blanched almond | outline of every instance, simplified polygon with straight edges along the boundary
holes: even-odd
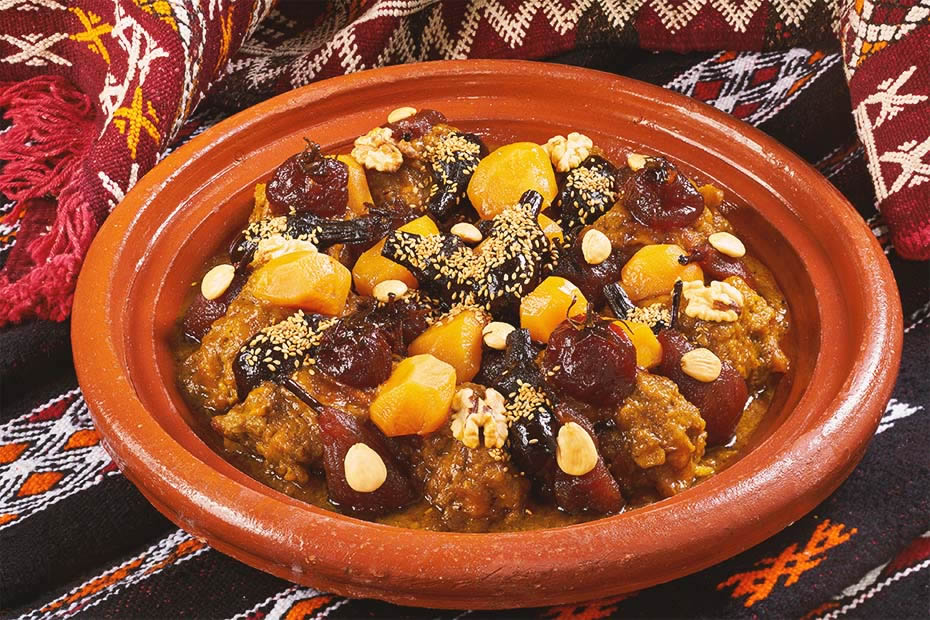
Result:
[[[558,431],[556,456],[558,465],[562,471],[569,475],[578,476],[584,475],[594,469],[598,461],[598,455],[593,439],[581,426],[574,422],[567,422]]]
[[[363,443],[354,443],[347,452],[344,461],[344,468],[346,480],[349,486],[354,490],[361,493],[367,493],[375,491],[383,485],[387,476],[386,466],[380,455],[367,445]]]
[[[393,299],[398,299],[408,292],[408,288],[407,284],[399,280],[386,280],[374,286],[373,291],[373,295],[377,300],[385,303],[389,302]]]
[[[722,362],[713,352],[705,348],[696,348],[684,354],[681,358],[680,363],[683,372],[689,376],[699,381],[707,383],[716,380],[720,375],[722,368]]]
[[[235,275],[235,267],[230,264],[222,264],[214,267],[205,274],[201,283],[201,292],[204,297],[209,300],[216,299],[225,293],[232,281]]]
[[[395,123],[412,116],[417,113],[417,109],[406,105],[405,107],[395,108],[387,117],[387,121],[390,123]]]
[[[735,236],[727,232],[719,232],[711,234],[708,238],[708,243],[721,253],[730,257],[739,258],[745,255],[746,249],[741,240]]]

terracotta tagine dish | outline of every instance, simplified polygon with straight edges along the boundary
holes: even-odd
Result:
[[[129,192],[98,233],[79,279],[71,326],[79,382],[105,446],[123,472],[166,517],[219,550],[268,573],[330,592],[425,607],[493,609],[570,603],[637,590],[700,570],[761,542],[810,511],[842,483],[859,461],[881,417],[897,376],[902,340],[901,306],[888,262],[870,230],[837,190],[804,161],[759,131],[694,100],[640,82],[584,69],[516,61],[452,61],[385,68],[327,80],[266,101],[211,128],[164,159]]]

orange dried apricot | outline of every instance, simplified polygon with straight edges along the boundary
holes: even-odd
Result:
[[[388,380],[379,387],[377,395],[370,406],[370,419],[386,436],[395,436],[415,434],[425,435],[437,430],[448,418],[456,384],[456,371],[451,365],[429,354],[421,354],[406,358],[397,364]]]
[[[254,296],[268,301],[276,305],[293,307],[329,315],[338,315],[343,311],[351,285],[351,275],[348,269],[332,257],[318,252],[310,251],[290,253],[271,260],[254,272],[250,278],[251,291]]]
[[[587,300],[579,288],[565,278],[550,275],[522,300],[520,306],[520,326],[528,329],[533,340],[545,343],[557,326],[569,316],[576,316],[585,314],[587,310]]]
[[[636,302],[653,297],[669,295],[677,279],[685,281],[703,280],[703,272],[697,264],[680,265],[679,257],[687,253],[679,246],[674,244],[654,244],[645,246],[636,252],[623,267],[621,273],[621,280],[624,288],[632,300]]]
[[[544,214],[539,214],[537,219],[540,227],[546,236],[551,241],[561,244],[564,238],[562,229],[559,224]]]
[[[544,201],[544,207],[549,205],[555,197],[558,190],[555,176],[549,156],[543,147],[531,142],[519,142],[500,147],[481,160],[477,166],[467,188],[467,195],[482,219],[491,219],[508,207],[515,205],[524,192],[531,189],[540,193]]]
[[[491,319],[485,314],[475,310],[465,310],[450,318],[432,325],[409,345],[408,352],[412,355],[428,353],[455,367],[458,382],[471,381],[479,371],[482,358],[482,330]]]
[[[365,203],[373,204],[373,199],[367,182],[367,178],[364,167],[350,155],[346,154],[340,154],[335,158],[339,161],[343,162],[348,167],[348,209],[355,216],[359,216],[365,214],[367,210]]]
[[[418,281],[407,269],[380,254],[384,245],[383,239],[371,248],[362,253],[357,260],[352,270],[352,276],[357,292],[362,295],[372,295],[375,285],[386,280],[399,280],[403,282],[410,288],[418,288]],[[402,226],[398,230],[419,235],[439,234],[439,231],[434,222],[427,216],[422,216]]]
[[[658,365],[662,359],[662,347],[649,325],[641,322],[628,320],[616,320],[611,324],[614,330],[622,329],[631,340],[636,350],[636,361],[638,366],[649,369]]]

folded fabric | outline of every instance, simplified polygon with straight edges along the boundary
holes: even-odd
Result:
[[[890,4],[861,0],[843,9],[829,1],[760,0],[591,2],[472,0],[460,2],[384,1],[321,3],[282,3],[275,19],[293,20],[305,28],[304,36],[285,42],[286,49],[241,45],[269,12],[271,0],[189,2],[140,0],[5,0],[0,5],[0,102],[7,131],[0,135],[0,191],[5,196],[0,231],[0,325],[35,317],[63,320],[69,315],[77,273],[94,234],[108,213],[169,147],[177,132],[207,93],[237,108],[316,80],[382,65],[433,59],[474,57],[543,58],[575,49],[605,46],[677,51],[781,49],[802,44],[843,45],[855,116],[878,198],[898,252],[906,258],[930,259],[930,57],[930,4],[927,0]]]

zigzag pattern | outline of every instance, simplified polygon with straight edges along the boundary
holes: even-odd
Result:
[[[332,11],[312,33],[285,37],[282,33],[292,24],[281,16],[274,16],[259,28],[257,37],[243,46],[241,56],[229,66],[228,73],[243,73],[247,83],[254,87],[286,77],[291,87],[302,86],[324,75],[348,73],[390,64],[437,59],[455,59],[470,57],[478,32],[493,32],[505,46],[516,50],[528,44],[534,22],[544,21],[548,36],[572,37],[581,20],[596,10],[616,33],[629,25],[644,11],[654,12],[671,35],[689,26],[698,15],[717,14],[737,33],[745,33],[749,23],[761,10],[772,10],[788,25],[797,26],[820,0],[635,0],[627,2],[598,2],[594,0],[537,0],[521,3],[513,10],[500,0],[471,0],[461,3],[442,3],[435,0],[397,0],[392,2],[378,2],[357,19],[346,25],[347,17],[344,11]],[[356,37],[357,30],[379,20],[391,26],[377,56],[372,57],[360,50]],[[421,13],[419,20],[403,19]],[[324,71],[332,64],[332,71]]]
[[[108,474],[117,473],[112,461],[100,444],[99,437],[93,426],[85,403],[78,389],[73,389],[39,406],[29,413],[0,426],[0,530],[102,480]]]

